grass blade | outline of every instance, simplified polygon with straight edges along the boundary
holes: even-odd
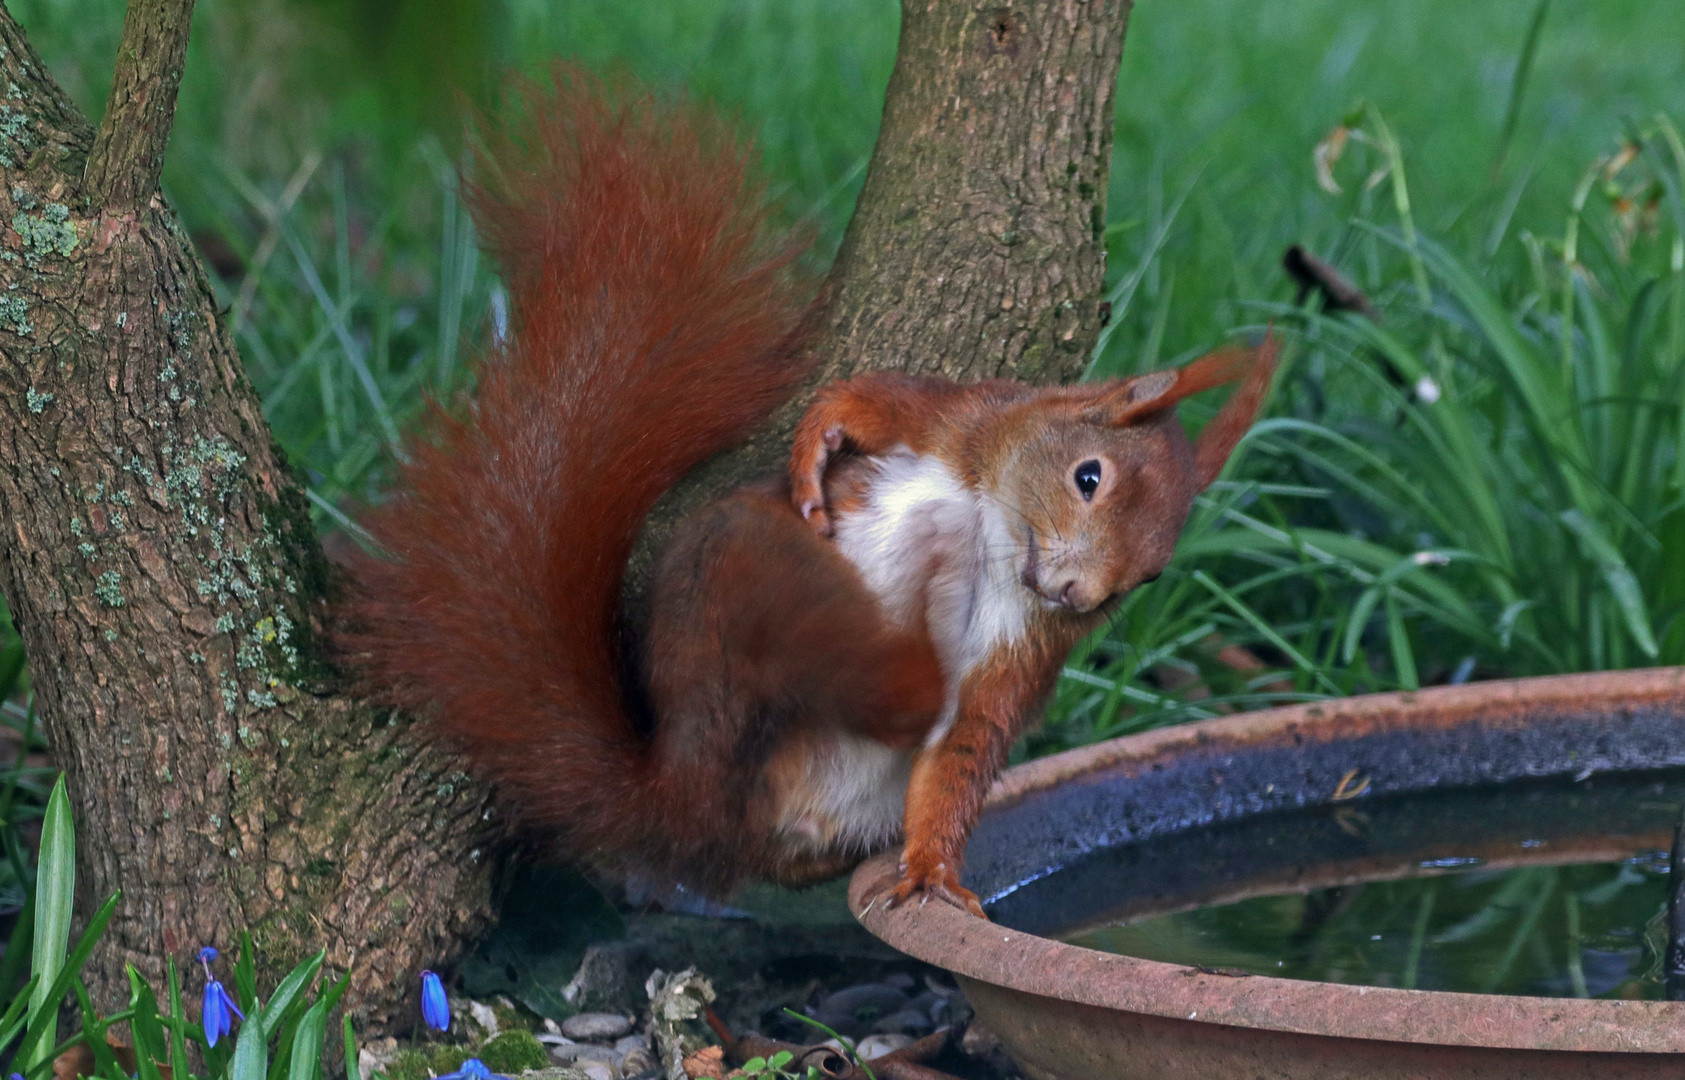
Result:
[[[1413,926],[1407,961],[1399,985],[1404,989],[1416,989],[1418,981],[1420,959],[1426,939],[1426,935],[1438,890],[1437,883],[1425,890],[1421,899]]]
[[[1325,675],[1323,671],[1289,643],[1251,608],[1239,600],[1202,570],[1194,571],[1193,578],[1216,595],[1223,604],[1253,627],[1258,633],[1286,655],[1301,670],[1312,677],[1337,696],[1343,696],[1342,690]]]
[[[1482,993],[1492,993],[1508,977],[1521,950],[1533,933],[1546,905],[1555,892],[1558,881],[1557,868],[1543,868],[1527,873],[1529,885],[1535,885],[1523,909],[1522,917],[1505,949],[1483,987]]]
[[[13,998],[5,997],[23,973],[29,954],[28,944],[33,937],[35,896],[31,891],[26,897],[8,941],[4,955],[0,957],[0,998],[8,1001],[8,1007],[20,1001],[27,1002],[27,997]],[[0,1028],[6,1026],[0,1022]]]
[[[1396,678],[1404,690],[1413,691],[1419,689],[1419,681],[1413,652],[1399,606],[1393,592],[1388,589],[1385,604],[1389,641],[1393,658]]]
[[[1576,510],[1567,510],[1560,515],[1561,520],[1574,533],[1586,558],[1595,563],[1622,614],[1629,632],[1646,656],[1655,660],[1659,651],[1651,627],[1649,615],[1637,579],[1618,550],[1609,540],[1599,525]]]
[[[1512,80],[1510,96],[1494,158],[1491,174],[1494,180],[1501,174],[1508,159],[1537,49],[1551,0],[1539,0],[1527,31]]]
[[[0,1019],[0,1051],[5,1050],[24,1028],[25,1023],[29,1019],[25,1012],[31,993],[39,977],[32,977],[12,1001]]]

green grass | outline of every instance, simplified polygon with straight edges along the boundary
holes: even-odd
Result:
[[[1613,149],[1627,122],[1659,111],[1685,117],[1685,50],[1679,49],[1678,10],[1669,3],[1638,0],[1548,6],[1506,156],[1503,135],[1535,3],[1464,4],[1451,0],[1409,0],[1351,5],[1329,0],[1142,0],[1134,9],[1120,74],[1115,153],[1109,208],[1113,277],[1134,269],[1155,234],[1169,222],[1161,252],[1148,268],[1107,361],[1125,370],[1203,349],[1247,316],[1245,301],[1291,295],[1277,264],[1284,247],[1296,241],[1327,257],[1351,244],[1350,217],[1380,211],[1387,189],[1364,190],[1361,172],[1344,173],[1342,195],[1328,195],[1314,182],[1313,149],[1354,107],[1371,102],[1385,114],[1407,157],[1418,226],[1442,238],[1453,250],[1489,259],[1486,242],[1501,219],[1516,223],[1556,223],[1584,163]],[[1385,267],[1365,264],[1357,283],[1374,290]],[[1519,247],[1500,242],[1495,258],[1514,264],[1522,260]]]
[[[1685,117],[1685,55],[1669,0],[1470,5],[1441,0],[1338,4],[1331,0],[1143,0],[1135,6],[1120,79],[1107,241],[1113,321],[1092,368],[1097,376],[1171,364],[1271,320],[1288,344],[1272,412],[1225,481],[1200,501],[1172,572],[1126,601],[1112,627],[1073,657],[1043,748],[1233,708],[1462,678],[1685,660],[1685,570],[1664,554],[1681,546],[1681,398],[1680,161],[1658,116]],[[835,249],[862,181],[895,51],[898,6],[891,0],[577,0],[201,0],[165,183],[195,238],[221,241],[248,271],[223,285],[244,358],[282,446],[305,469],[323,529],[380,491],[391,471],[393,435],[416,417],[424,392],[449,393],[463,384],[462,359],[495,325],[499,294],[455,197],[452,174],[464,99],[488,103],[497,72],[566,56],[693,93],[741,118],[790,214],[817,223],[822,255]],[[115,51],[123,0],[13,0],[10,6],[75,99],[97,112]],[[1278,259],[1294,241],[1340,266],[1383,310],[1379,325],[1298,307]],[[1645,152],[1608,182],[1587,170],[1631,139]],[[1344,153],[1319,185],[1315,149],[1348,122]],[[1246,646],[1267,668],[1236,671],[1222,647]],[[1610,184],[1637,198],[1643,221],[1610,202]],[[1433,405],[1407,393],[1424,376],[1442,392]]]
[[[1630,128],[1624,149],[1583,164],[1550,235],[1519,229],[1520,264],[1460,257],[1416,225],[1403,162],[1378,111],[1368,110],[1355,131],[1373,151],[1358,176],[1390,161],[1382,213],[1352,218],[1347,270],[1374,283],[1380,321],[1276,301],[1252,301],[1245,309],[1288,339],[1270,418],[1255,426],[1227,479],[1199,502],[1166,580],[1127,597],[1113,624],[1072,658],[1048,730],[1031,749],[1055,748],[1232,708],[1495,674],[1522,675],[1685,661],[1685,396],[1685,141],[1665,115]],[[1266,671],[1238,671],[1218,655],[1224,646],[1244,646],[1270,661]]]

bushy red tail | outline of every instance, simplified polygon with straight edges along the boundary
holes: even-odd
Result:
[[[363,559],[346,642],[367,676],[398,703],[421,711],[519,803],[526,817],[559,832],[576,852],[608,859],[659,825],[641,819],[684,809],[647,806],[647,745],[628,712],[613,627],[624,565],[641,524],[657,498],[696,463],[746,437],[788,395],[805,370],[799,349],[813,290],[795,265],[800,249],[769,229],[761,188],[726,127],[694,110],[560,68],[549,85],[527,84],[515,95],[520,119],[478,154],[471,198],[483,239],[504,270],[511,297],[512,331],[479,364],[477,398],[464,419],[436,416],[436,437],[413,447],[399,496],[364,520],[390,559]]]

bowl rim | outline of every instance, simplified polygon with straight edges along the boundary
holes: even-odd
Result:
[[[889,850],[861,864],[850,881],[849,909],[866,929],[896,949],[969,978],[1041,997],[1166,1018],[1298,1034],[1457,1046],[1585,1052],[1685,1053],[1685,1002],[1553,998],[1396,989],[1226,973],[1096,951],[996,925],[940,901],[888,909],[874,901],[897,877],[898,852]],[[1685,705],[1685,666],[1509,680],[1333,700],[1224,717],[1122,737],[1026,763],[1003,773],[985,807],[1004,807],[1077,776],[1092,775],[1218,740],[1239,744],[1266,742],[1273,736],[1366,727],[1378,717],[1419,714],[1436,724],[1498,712],[1587,706]]]

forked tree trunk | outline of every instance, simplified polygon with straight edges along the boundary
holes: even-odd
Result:
[[[27,648],[46,733],[68,777],[79,833],[78,903],[85,912],[116,888],[126,893],[89,979],[107,1006],[127,999],[126,961],[157,980],[166,953],[183,963],[204,943],[226,948],[248,927],[272,967],[327,946],[332,968],[354,966],[366,1020],[382,1025],[398,1017],[415,972],[487,922],[494,874],[487,791],[422,743],[406,723],[335,693],[316,635],[327,572],[302,493],[275,447],[201,266],[156,185],[181,68],[191,3],[156,0],[131,4],[106,123],[97,136],[52,80],[9,14],[0,13],[0,81],[12,87],[0,118],[0,221],[12,222],[0,243],[0,512],[5,593]]]
[[[10,15],[0,9],[0,71],[13,89],[0,108],[0,268],[0,579],[28,651],[49,739],[68,774],[79,825],[79,902],[85,910],[117,887],[127,894],[92,973],[106,1003],[126,997],[125,961],[156,977],[167,953],[181,962],[202,944],[225,946],[250,927],[266,961],[283,966],[323,946],[333,967],[354,967],[356,1011],[370,1032],[408,1023],[418,968],[447,959],[489,918],[500,830],[486,791],[422,741],[406,721],[374,710],[339,691],[317,639],[329,581],[300,490],[271,439],[202,269],[156,185],[184,55],[192,0],[132,0],[105,122],[97,136],[50,78]],[[1009,8],[943,0],[905,0],[900,52],[864,193],[835,269],[822,355],[827,377],[874,369],[1063,380],[1077,373],[1097,331],[1114,82],[1128,0],[1030,0]],[[716,465],[672,505],[682,506],[775,463],[799,402],[757,446]]]

